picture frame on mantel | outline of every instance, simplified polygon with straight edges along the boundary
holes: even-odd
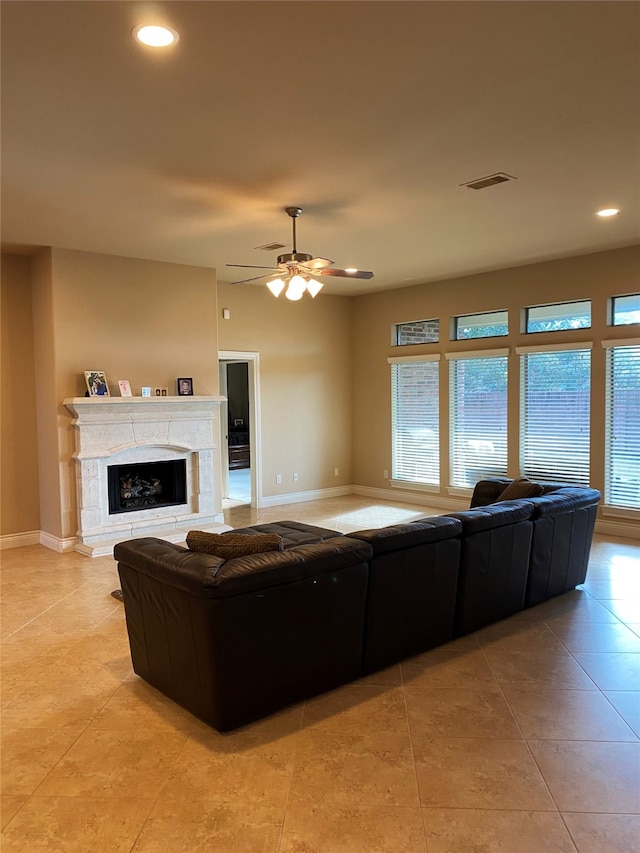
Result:
[[[129,380],[118,380],[118,385],[120,392],[121,397],[132,397],[132,391],[130,385]]]
[[[89,370],[84,372],[85,380],[89,396],[110,396],[110,394],[106,378],[105,372],[98,370]]]
[[[177,378],[177,394],[180,396],[193,396],[193,382],[192,378],[181,377],[183,378]]]

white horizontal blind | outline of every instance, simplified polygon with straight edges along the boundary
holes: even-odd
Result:
[[[520,462],[521,472],[530,478],[587,485],[590,477],[590,348],[572,348],[545,349],[538,351],[528,351],[521,354],[521,391]]]
[[[506,355],[468,358],[463,355],[460,359],[450,355],[450,452],[451,486],[471,487],[479,480],[489,477],[506,476],[507,468],[507,388],[508,360]]]
[[[605,503],[621,507],[640,508],[640,345],[627,346],[615,346],[607,349],[606,418],[606,429],[605,460],[606,466]]]
[[[425,484],[439,484],[439,364],[437,360],[421,361],[391,362],[392,397],[392,479]]]

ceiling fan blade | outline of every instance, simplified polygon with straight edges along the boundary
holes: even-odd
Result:
[[[326,267],[334,263],[332,260],[324,258],[315,257],[301,264],[301,266],[307,269],[312,270],[318,270]]]
[[[373,277],[374,273],[369,271],[358,270],[354,272],[349,272],[346,270],[331,268],[324,268],[319,271],[320,275],[325,275],[359,279],[369,279]]]
[[[271,270],[275,272],[279,271],[278,267],[263,266],[257,265],[251,265],[231,264],[227,263],[226,266],[231,267],[247,269],[260,269]]]
[[[245,284],[251,282],[270,277],[273,273],[265,273],[265,274],[246,279],[232,282],[228,283],[233,286],[241,284]]]

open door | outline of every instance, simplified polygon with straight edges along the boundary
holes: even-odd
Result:
[[[259,354],[252,352],[220,351],[219,356],[220,394],[228,399],[221,409],[221,451],[227,464],[223,466],[223,499],[249,504],[253,507],[261,507],[261,447],[259,379]]]

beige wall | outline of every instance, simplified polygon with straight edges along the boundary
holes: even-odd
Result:
[[[219,321],[219,348],[223,351],[259,352],[262,440],[262,490],[265,497],[341,486],[352,483],[351,456],[352,408],[351,366],[351,301],[347,298],[320,294],[314,301],[307,297],[295,304],[282,297],[276,300],[264,286],[234,286],[219,282],[218,289],[219,315],[225,307],[230,309],[231,319]],[[282,484],[276,485],[277,473],[282,474]],[[299,482],[293,483],[293,472],[299,473]],[[334,475],[334,468],[339,468],[339,477]]]
[[[45,249],[30,261],[33,292],[34,356],[37,381],[37,405],[40,495],[40,529],[58,541],[74,536],[77,528],[74,451],[75,441],[70,414],[61,402],[67,397],[85,395],[84,369],[105,370],[111,391],[117,395],[117,379],[129,379],[134,393],[139,395],[142,384],[167,388],[172,395],[178,375],[193,377],[195,394],[218,394],[216,280],[214,270],[59,249]]]
[[[637,327],[606,326],[607,296],[636,292],[640,289],[640,245],[629,248],[498,271],[354,298],[354,338],[353,385],[354,389],[353,480],[358,485],[379,488],[389,488],[382,471],[391,470],[390,368],[387,357],[441,353],[440,435],[448,436],[448,366],[444,352],[510,347],[509,419],[509,473],[518,474],[519,366],[514,347],[561,342],[593,341],[592,370],[592,484],[602,490],[604,481],[604,404],[605,356],[601,340],[638,336]],[[520,332],[521,309],[525,306],[587,298],[592,299],[592,329],[525,335]],[[509,309],[509,337],[461,342],[448,340],[450,319],[453,315]],[[437,344],[397,347],[391,345],[391,324],[439,317],[441,342]],[[448,471],[448,449],[444,441],[441,456],[441,496],[447,495]]]
[[[0,535],[6,536],[40,530],[38,475],[38,456],[36,426],[36,404],[30,274],[30,262],[28,257],[3,254],[1,265],[1,351],[0,398],[1,404],[0,427],[1,457],[0,500]]]

